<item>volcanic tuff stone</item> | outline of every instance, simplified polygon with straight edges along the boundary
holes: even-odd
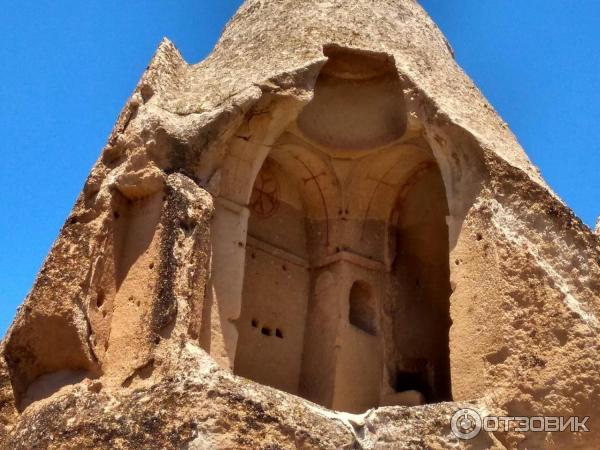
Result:
[[[120,116],[110,138],[14,322],[0,346],[0,447],[8,449],[57,448],[437,448],[597,448],[600,444],[595,422],[599,412],[600,238],[587,227],[550,190],[503,121],[456,64],[447,41],[419,5],[411,0],[330,0],[249,0],[241,7],[207,60],[188,66],[171,42],[164,40]],[[399,130],[403,145],[426,146],[429,154],[422,167],[439,167],[447,199],[447,249],[449,336],[447,340],[453,401],[411,407],[385,406],[357,415],[333,411],[310,401],[232,374],[238,341],[240,305],[223,301],[223,288],[241,285],[243,278],[232,263],[250,244],[244,239],[228,242],[231,259],[221,258],[224,232],[242,232],[221,225],[226,210],[247,217],[246,201],[232,201],[249,173],[255,176],[271,147],[313,99],[323,74],[355,75],[365,60],[399,86],[407,125]],[[485,414],[591,416],[590,433],[482,433],[473,441],[460,441],[450,432],[450,416],[464,406]],[[394,312],[386,309],[375,331],[385,331]],[[352,252],[339,249],[341,264],[358,260]],[[245,169],[236,172],[229,163],[236,158]],[[385,355],[395,350],[385,342]]]

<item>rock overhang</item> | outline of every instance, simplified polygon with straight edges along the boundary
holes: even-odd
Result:
[[[252,1],[244,5],[209,58],[196,66],[187,65],[170,42],[163,43],[119,120],[111,139],[62,233],[25,308],[9,332],[13,343],[5,339],[2,350],[10,370],[0,364],[2,408],[12,404],[10,382],[18,374],[15,347],[27,357],[41,353],[24,338],[34,324],[27,315],[34,310],[36,319],[50,317],[46,324],[35,328],[50,330],[57,319],[81,346],[70,353],[84,362],[70,369],[89,369],[95,362],[86,341],[104,333],[95,318],[97,270],[80,274],[75,268],[66,279],[52,278],[51,273],[60,273],[68,255],[82,267],[95,267],[109,247],[90,247],[89,242],[100,242],[110,234],[113,190],[126,198],[124,205],[166,191],[165,215],[156,230],[166,230],[160,248],[168,264],[160,267],[161,292],[152,313],[158,328],[150,332],[139,362],[125,378],[131,388],[142,389],[145,383],[160,383],[160,376],[169,364],[177,370],[196,370],[194,364],[178,366],[171,353],[172,336],[189,336],[221,361],[218,348],[207,346],[207,333],[198,320],[210,316],[198,294],[181,290],[191,279],[173,284],[171,277],[187,277],[182,249],[187,249],[201,261],[200,273],[209,273],[207,228],[222,179],[216,161],[228,142],[250,139],[249,124],[266,111],[283,121],[293,122],[313,97],[319,74],[327,71],[328,49],[335,48],[344,53],[370,55],[394,63],[409,116],[406,129],[423,133],[441,170],[450,202],[448,216],[452,296],[450,341],[462,344],[452,352],[453,388],[458,399],[482,398],[487,407],[498,407],[514,414],[537,413],[544,408],[545,390],[528,389],[527,377],[535,377],[548,384],[554,377],[571,379],[573,384],[593,397],[589,382],[591,353],[574,360],[568,348],[593,348],[597,333],[586,319],[598,315],[598,242],[551,193],[507,128],[452,59],[445,40],[417,4],[411,1],[384,1],[371,16],[372,2],[358,1],[349,12],[337,2]],[[566,385],[552,383],[554,408],[576,401],[578,413],[594,410]],[[363,71],[343,62],[333,69],[334,74],[362,79],[382,74],[376,69]],[[269,391],[240,379],[228,388],[242,396]],[[503,375],[512,369],[524,377],[518,386]],[[507,318],[495,328],[486,324],[491,313]],[[57,365],[38,355],[37,360],[44,370],[54,370]],[[502,445],[510,448],[523,437],[502,438]],[[67,297],[77,290],[73,303],[58,304],[59,296]],[[402,33],[390,34],[389,21],[395,21]],[[393,409],[382,408],[376,417],[388,416]],[[381,433],[390,424],[376,418]],[[435,405],[426,411],[443,411],[445,405]],[[274,130],[269,138],[274,143],[281,134]],[[496,348],[508,336],[513,336],[509,344]],[[574,273],[571,258],[580,265]],[[396,430],[398,440],[406,430]],[[162,330],[170,322],[174,329]],[[103,300],[100,309],[111,305]],[[488,437],[486,446],[497,440]]]

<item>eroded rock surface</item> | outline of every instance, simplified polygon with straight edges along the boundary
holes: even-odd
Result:
[[[164,40],[124,109],[34,285],[0,347],[0,442],[2,448],[164,448],[187,449],[238,448],[516,448],[597,448],[600,444],[594,421],[599,417],[600,239],[552,193],[504,123],[454,61],[449,44],[420,7],[412,0],[369,1],[249,0],[229,24],[212,54],[200,64],[188,65],[170,42]],[[482,432],[475,440],[459,440],[450,431],[450,417],[465,406],[485,415],[590,417],[590,433]]]

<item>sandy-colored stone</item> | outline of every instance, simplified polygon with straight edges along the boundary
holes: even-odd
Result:
[[[547,186],[503,121],[456,64],[447,41],[414,0],[330,0],[248,0],[229,24],[212,54],[199,64],[187,65],[172,44],[164,40],[128,102],[29,294],[0,347],[0,448],[125,448],[432,448],[591,449],[600,446],[595,420],[599,417],[600,240]],[[425,283],[423,298],[438,306],[412,322],[426,331],[411,335],[429,368],[446,357],[446,379],[428,386],[437,403],[421,405],[423,394],[409,387],[395,391],[390,375],[402,361],[400,326],[399,275],[412,269]],[[590,433],[483,433],[473,441],[460,441],[450,432],[450,416],[464,406],[484,414],[590,416]],[[312,299],[305,308],[282,308],[300,321],[295,329],[265,322],[271,306],[259,290],[277,280],[299,299]],[[268,370],[254,362],[261,354],[243,323],[278,344],[295,343],[293,352],[282,346],[285,363]],[[290,262],[279,275],[252,278],[249,273],[269,274],[265,260],[250,261],[253,249]],[[328,107],[337,101],[354,124],[347,134]],[[409,240],[390,251],[388,230]],[[348,99],[348,82],[361,101],[356,112]],[[399,154],[409,171],[389,174]],[[288,163],[294,159],[313,171],[310,177]],[[286,392],[302,395],[320,404],[361,414],[337,412]],[[282,222],[257,222],[258,214],[281,218]],[[392,126],[377,120],[381,111],[394,119]],[[284,148],[300,148],[287,159],[277,152]],[[435,206],[430,217],[418,216],[428,203]],[[275,386],[279,390],[236,376],[232,372]],[[318,192],[308,183],[323,175]],[[310,224],[306,229],[294,228],[300,220]],[[306,363],[306,354],[324,357]],[[394,192],[377,190],[387,182]],[[356,230],[370,230],[366,241]],[[378,174],[374,189],[368,176]],[[346,289],[352,304],[344,306]]]

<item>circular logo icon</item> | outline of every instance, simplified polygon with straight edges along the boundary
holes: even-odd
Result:
[[[478,412],[474,410],[466,408],[458,411],[452,416],[451,423],[451,428],[454,435],[460,439],[467,440],[475,438],[480,432],[482,428],[482,419]]]

